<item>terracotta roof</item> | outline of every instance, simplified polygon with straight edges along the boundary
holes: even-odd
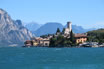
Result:
[[[75,34],[76,39],[78,37],[87,37],[87,35],[83,34]]]

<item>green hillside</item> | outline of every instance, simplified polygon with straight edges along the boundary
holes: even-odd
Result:
[[[101,43],[99,44],[104,43],[104,29],[97,29],[99,30],[95,30],[87,32],[88,34],[88,41],[98,42]]]

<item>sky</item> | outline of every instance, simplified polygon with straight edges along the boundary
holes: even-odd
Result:
[[[40,24],[44,24],[48,22],[58,22],[64,25],[68,22],[66,21],[71,21],[73,25],[83,26],[83,27],[87,29],[88,28],[98,28],[103,27],[104,29],[104,0],[0,0],[0,8],[1,8],[7,11],[8,13],[11,17],[11,18],[15,20],[18,19],[22,20],[25,23],[36,22]]]

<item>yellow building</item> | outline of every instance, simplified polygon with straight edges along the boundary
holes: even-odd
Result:
[[[34,46],[38,46],[39,44],[37,41],[33,40],[32,39],[33,45]]]
[[[83,43],[87,41],[87,35],[85,34],[75,34],[76,43],[78,44]]]
[[[33,46],[49,46],[50,42],[50,38],[46,38],[36,37],[34,38],[32,38]]]

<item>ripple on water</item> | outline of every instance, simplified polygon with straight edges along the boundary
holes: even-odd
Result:
[[[32,48],[16,48],[12,47],[14,48],[0,48],[0,69],[104,69],[104,50],[103,50],[104,48],[34,48],[36,47]]]

